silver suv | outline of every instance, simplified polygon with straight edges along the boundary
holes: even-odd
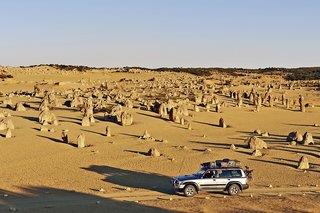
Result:
[[[172,183],[173,187],[176,192],[183,192],[186,197],[191,197],[198,193],[198,191],[220,191],[227,192],[231,195],[236,195],[245,189],[249,188],[248,182],[251,177],[251,171],[247,169],[245,170],[238,165],[238,161],[231,160],[227,159],[219,160],[213,162],[208,162],[201,164],[201,169],[196,173],[191,175],[177,176],[172,179]]]

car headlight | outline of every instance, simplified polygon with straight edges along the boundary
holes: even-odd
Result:
[[[180,184],[179,180],[175,179],[177,180],[174,180],[174,185],[178,186]]]

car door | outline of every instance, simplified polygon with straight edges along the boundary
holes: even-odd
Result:
[[[215,184],[215,171],[213,170],[209,170],[205,172],[201,179],[198,180],[198,183],[201,190],[209,191],[212,190]]]
[[[215,189],[222,190],[224,190],[229,182],[230,182],[231,174],[229,170],[217,170],[217,174],[215,180]]]

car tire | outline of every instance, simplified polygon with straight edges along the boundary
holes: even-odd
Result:
[[[240,193],[241,191],[241,189],[239,185],[237,184],[232,184],[228,187],[228,191],[229,195],[234,196]]]
[[[188,197],[192,197],[197,194],[197,190],[195,186],[190,184],[185,186],[183,191],[185,196]]]

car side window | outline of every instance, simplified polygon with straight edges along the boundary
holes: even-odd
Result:
[[[237,178],[242,177],[242,174],[240,170],[231,170],[231,176]]]
[[[222,170],[219,176],[221,178],[237,178],[242,177],[242,174],[240,170]]]
[[[231,171],[229,170],[222,170],[219,176],[219,178],[230,178],[231,176]]]
[[[203,178],[212,178],[214,176],[214,172],[212,170],[208,170],[208,172],[207,170],[203,176]]]

